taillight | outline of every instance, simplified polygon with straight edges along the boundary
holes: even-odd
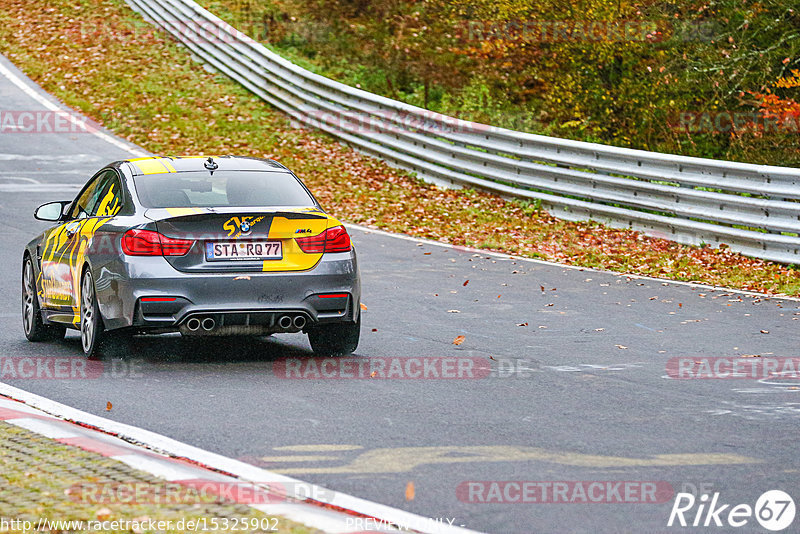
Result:
[[[350,238],[343,226],[337,226],[328,229],[324,232],[318,235],[310,237],[296,238],[296,242],[303,252],[310,253],[347,252],[351,250],[351,245]]]
[[[122,250],[126,255],[139,256],[181,256],[187,254],[195,241],[170,238],[152,230],[131,229],[124,234],[121,241]]]
[[[300,238],[296,238],[296,242],[303,252],[308,254],[315,253],[325,253],[326,231],[316,236]]]
[[[351,250],[351,242],[348,234],[343,226],[339,226],[330,228],[325,232],[326,236],[325,252],[347,252]]]

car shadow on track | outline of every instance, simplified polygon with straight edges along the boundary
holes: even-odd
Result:
[[[314,358],[314,354],[310,349],[301,345],[302,338],[295,335],[260,337],[200,337],[194,338],[177,335],[163,335],[159,336],[135,336],[122,351],[113,354],[112,358],[135,359],[151,364],[168,363],[213,363],[226,364],[256,362],[270,362],[286,358]],[[68,336],[60,345],[70,350],[74,350],[77,355],[81,353],[80,337],[76,336]]]

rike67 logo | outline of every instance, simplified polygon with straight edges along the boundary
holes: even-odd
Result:
[[[735,505],[721,503],[719,499],[720,493],[716,491],[710,498],[708,494],[702,494],[697,500],[692,493],[677,493],[667,525],[671,526],[692,527],[707,527],[716,526],[741,527],[747,525],[754,516],[758,523],[765,529],[772,531],[780,531],[790,527],[795,517],[796,509],[795,504],[791,496],[781,490],[771,490],[762,494],[757,500],[754,507],[744,503]]]

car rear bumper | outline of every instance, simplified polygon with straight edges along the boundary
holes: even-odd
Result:
[[[143,330],[160,331],[181,331],[186,334],[226,334],[265,333],[280,331],[297,331],[316,323],[353,322],[359,316],[360,284],[355,252],[326,254],[312,270],[298,272],[194,273],[177,271],[162,257],[137,257],[133,262],[121,264],[119,274],[104,268],[96,283],[100,308],[107,329],[132,327]],[[187,322],[194,317],[200,319],[213,318],[215,329],[188,329]],[[288,329],[277,326],[283,316],[304,317]]]

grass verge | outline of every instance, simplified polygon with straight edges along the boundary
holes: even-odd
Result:
[[[686,246],[591,222],[577,223],[558,220],[528,203],[504,200],[484,192],[446,190],[424,183],[377,160],[359,154],[321,134],[293,127],[286,118],[233,82],[194,63],[186,50],[148,25],[121,0],[20,0],[0,5],[0,51],[47,90],[121,136],[153,152],[164,154],[233,154],[275,158],[294,170],[313,190],[324,207],[343,220],[420,237],[569,264],[668,279],[699,282],[773,294],[800,295],[800,271],[792,267],[741,256],[728,250]]]
[[[139,534],[156,531],[150,528],[154,523],[159,532],[185,533],[188,522],[211,525],[216,520],[221,532],[281,532],[289,534],[309,534],[319,532],[282,518],[272,518],[246,505],[229,502],[189,489],[179,491],[149,474],[132,468],[121,462],[68,445],[64,445],[24,429],[0,421],[0,478],[3,488],[0,498],[0,517],[7,522],[18,521],[4,526],[0,531],[30,532],[34,529],[15,528],[27,520],[40,527],[35,530],[55,532],[89,531],[96,522],[131,521],[128,525],[107,523],[102,532],[133,532]]]

